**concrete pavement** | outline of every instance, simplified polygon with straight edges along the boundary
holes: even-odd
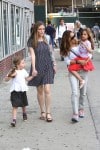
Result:
[[[28,122],[23,122],[22,117],[21,108],[18,109],[17,125],[14,129],[10,126],[12,107],[9,99],[10,95],[9,91],[10,83],[6,83],[4,82],[0,84],[0,150],[21,150],[25,148],[28,150],[29,147],[32,150],[100,150],[100,89],[99,91],[100,83],[100,53],[96,51],[94,54],[94,58],[93,60],[96,67],[96,70],[90,73],[89,72],[89,77],[88,90],[87,99],[85,105],[85,118],[79,120],[79,123],[73,124],[71,123],[72,111],[71,103],[70,99],[71,91],[69,82],[65,64],[60,59],[59,52],[55,51],[56,58],[58,67],[58,71],[55,77],[55,83],[52,87],[52,111],[53,121],[52,123],[48,123],[44,121],[39,120],[40,113],[38,104],[36,96],[36,89],[32,87],[29,87],[28,96],[29,101],[29,105],[27,108],[28,118]],[[30,62],[30,58],[27,58],[27,70],[29,70]]]

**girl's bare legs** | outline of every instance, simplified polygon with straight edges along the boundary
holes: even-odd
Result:
[[[16,122],[17,110],[18,108],[17,107],[13,107],[12,113],[13,119],[11,123],[11,126],[14,127],[16,126]]]
[[[25,113],[26,113],[26,107],[22,107],[22,112]]]
[[[46,118],[48,122],[52,121],[51,112],[51,88],[50,84],[46,84],[45,86],[44,84],[44,90],[45,98],[46,112]]]
[[[44,85],[45,86],[42,85],[38,87],[37,88],[37,96],[40,108],[41,112],[41,116],[40,119],[45,119],[46,116],[48,122],[52,121],[52,118],[50,113],[51,111],[50,107],[51,109],[51,96],[50,85],[48,84]],[[46,113],[47,114],[44,113],[45,111]]]
[[[17,110],[18,108],[17,107],[13,107],[12,113],[13,119],[16,119],[17,115]]]
[[[86,81],[82,79],[82,78],[77,71],[71,71],[72,74],[79,80],[80,84],[80,89],[84,86],[85,82]]]
[[[23,120],[26,121],[27,119],[26,107],[24,107],[26,106],[22,107],[23,116]]]
[[[40,119],[45,119],[46,115],[45,114],[45,108],[44,110],[45,106],[44,91],[44,86],[42,85],[40,86],[38,86],[37,89],[37,97],[40,108],[41,112],[41,116]]]

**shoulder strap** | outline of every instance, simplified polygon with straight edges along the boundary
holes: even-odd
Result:
[[[71,51],[72,53],[78,57],[80,56],[78,55],[77,55],[72,49]]]

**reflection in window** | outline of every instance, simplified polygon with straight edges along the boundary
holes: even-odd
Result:
[[[1,39],[2,39],[1,35],[2,37],[2,28],[1,23],[0,24],[0,60],[3,56],[3,52],[1,43],[2,43]],[[1,17],[1,1],[0,3],[0,22],[1,22],[2,22]]]
[[[4,55],[7,55],[8,53],[8,48],[9,50],[8,43],[8,28],[7,30],[8,24],[8,4],[5,2],[3,2],[3,20],[4,18],[3,23],[3,30],[4,42],[5,46]]]
[[[16,43],[19,48],[20,45],[20,8],[17,7],[16,10]]]
[[[19,10],[21,11],[20,14],[20,18],[21,18],[20,22],[20,26],[21,36],[20,34],[21,40],[21,47],[24,47],[24,24],[25,26],[24,22],[23,18],[24,20],[23,15],[23,9]]]
[[[11,46],[12,48],[10,49],[15,50],[16,41],[15,40],[15,20],[14,22],[15,14],[15,6],[13,5],[11,5]]]

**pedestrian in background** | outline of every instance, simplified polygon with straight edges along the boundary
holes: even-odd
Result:
[[[81,22],[78,20],[76,20],[75,25],[75,30],[74,28],[75,36],[79,39],[80,39],[82,30],[83,30]]]
[[[60,47],[63,33],[64,33],[65,30],[66,32],[67,27],[66,26],[63,18],[62,17],[59,21],[59,24],[56,29],[56,34],[55,39],[58,40],[59,44],[59,48]],[[62,62],[64,60],[62,54],[61,57]]]
[[[54,40],[56,31],[52,24],[51,23],[50,19],[49,21],[48,19],[48,24],[45,29],[46,34],[50,36],[51,39],[52,47],[54,47]]]
[[[16,56],[13,60],[13,67],[10,72],[9,72],[5,78],[5,82],[6,81],[12,80],[11,89],[10,87],[11,97],[11,101],[13,109],[12,111],[12,115],[13,119],[12,118],[11,126],[14,127],[16,126],[16,122],[17,112],[18,107],[22,107],[23,117],[24,122],[26,119],[27,121],[26,105],[27,107],[28,103],[26,92],[28,89],[27,85],[25,81],[25,80],[28,81],[32,79],[33,77],[34,76],[29,76],[27,72],[24,68],[25,68],[25,63],[24,59],[19,56]]]
[[[51,113],[51,87],[50,85],[54,83],[54,75],[56,71],[56,63],[54,58],[55,57],[51,55],[52,53],[52,51],[50,51],[50,47],[47,42],[45,36],[45,27],[43,22],[39,21],[34,26],[34,31],[30,38],[29,37],[28,44],[29,50],[31,57],[31,66],[30,75],[36,76],[33,79],[27,83],[29,84],[27,85],[31,86],[35,86],[37,89],[37,98],[39,103],[41,114],[40,119],[45,120],[45,118],[47,122],[52,122],[53,119]]]
[[[30,34],[32,34],[34,27],[34,23],[32,23],[30,31]]]
[[[79,88],[79,81],[75,75],[73,75],[69,70],[69,79],[71,87],[72,92],[71,97],[72,107],[73,111],[72,122],[77,122],[79,121],[79,117],[82,118],[84,117],[84,104],[86,97],[87,87],[88,75],[88,71],[85,71],[82,67],[81,70],[78,71],[79,75],[81,76],[83,80],[85,80],[84,86],[81,88]],[[76,46],[76,38],[73,32],[71,31],[65,31],[63,35],[60,49],[60,52],[64,58],[67,65],[67,67],[71,65],[72,64],[77,64],[77,63],[83,66],[86,65],[87,61],[88,60],[81,60],[81,59],[77,61],[75,59],[77,54],[78,56],[79,54],[79,46]],[[80,95],[78,95],[78,92],[80,92]],[[91,55],[90,59],[92,57]]]
[[[95,24],[92,29],[93,33],[94,33],[95,41],[96,42],[98,43],[99,41],[100,32],[100,28],[98,24],[99,23],[95,23]]]

